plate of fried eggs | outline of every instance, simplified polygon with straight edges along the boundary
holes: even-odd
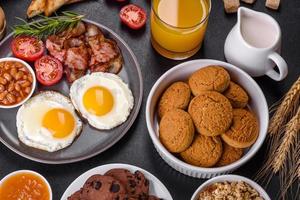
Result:
[[[99,154],[118,142],[128,131],[134,122],[141,106],[143,90],[142,77],[139,65],[135,56],[126,43],[116,34],[105,26],[89,21],[97,26],[103,31],[104,35],[115,40],[123,56],[123,66],[121,71],[117,75],[106,72],[102,72],[88,73],[71,84],[64,79],[54,86],[44,86],[37,84],[34,94],[29,100],[19,107],[10,109],[1,109],[0,116],[0,141],[13,151],[26,158],[39,162],[51,164],[57,164],[70,163],[83,160]],[[0,43],[0,57],[6,57],[11,55],[9,46],[13,37],[10,35]]]

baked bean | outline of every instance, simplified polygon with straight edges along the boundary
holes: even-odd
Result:
[[[1,101],[5,98],[8,93],[8,91],[4,90],[6,91],[1,92],[0,95],[0,101]]]
[[[11,104],[15,103],[16,99],[14,95],[10,93],[8,93],[6,97],[10,104],[11,102]]]
[[[15,77],[16,80],[18,80],[22,78],[24,74],[24,72],[21,71],[17,72],[17,73]]]
[[[7,84],[7,80],[1,77],[0,78],[0,84],[5,85]]]
[[[16,91],[20,91],[21,90],[21,86],[17,83],[15,83],[15,89]]]
[[[24,91],[25,91],[25,93],[29,94],[31,90],[31,88],[30,87],[26,87]]]
[[[22,68],[23,66],[23,64],[18,62],[15,62],[14,65],[16,68]]]
[[[12,81],[8,86],[8,92],[12,92],[14,89],[14,83]]]
[[[17,70],[14,66],[12,69],[11,67],[10,73],[12,77],[15,77],[16,73],[17,75]]]
[[[33,79],[30,73],[28,76],[28,80],[31,84],[33,81]]]
[[[4,73],[3,76],[7,81],[11,81],[12,78],[10,74],[6,73]]]
[[[8,105],[9,103],[8,99],[6,98],[5,97],[2,101],[2,102],[4,105]]]
[[[0,92],[2,92],[6,89],[5,88],[1,83],[0,85]]]
[[[25,88],[31,85],[32,84],[28,81],[24,81],[21,85],[21,87]]]
[[[22,101],[24,98],[28,96],[32,89],[33,76],[27,68],[27,67],[22,64],[22,63],[12,61],[8,61],[6,62],[0,62],[0,104],[5,105],[12,105]]]
[[[10,65],[9,62],[6,62],[4,66],[5,71],[6,70],[9,70],[10,69]]]

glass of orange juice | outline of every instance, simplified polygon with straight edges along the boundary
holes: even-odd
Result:
[[[181,60],[189,57],[195,54],[201,47],[205,34],[211,7],[211,0],[152,0],[151,19],[151,42],[155,50],[162,55],[168,58],[176,60]]]

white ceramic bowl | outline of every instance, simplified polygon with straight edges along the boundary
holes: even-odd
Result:
[[[198,200],[200,192],[212,184],[219,182],[226,182],[224,181],[233,182],[242,181],[249,184],[252,187],[260,194],[260,196],[264,198],[264,200],[271,200],[270,198],[264,189],[259,185],[255,182],[245,177],[236,175],[221,175],[223,176],[218,176],[209,180],[205,182],[196,190],[191,199],[192,200]]]
[[[243,165],[253,157],[262,145],[266,137],[269,118],[268,107],[265,97],[262,91],[255,81],[245,72],[231,64],[215,60],[202,59],[200,60],[194,60],[177,65],[169,70],[158,79],[152,88],[148,97],[146,107],[146,120],[149,133],[156,149],[162,158],[172,167],[176,170],[186,175],[198,178],[210,178],[219,175],[229,173]],[[162,144],[159,139],[157,108],[157,104],[161,95],[166,88],[175,81],[186,80],[194,71],[209,65],[219,65],[225,68],[230,73],[231,79],[241,85],[247,92],[250,98],[249,105],[252,110],[256,115],[258,119],[260,129],[258,138],[254,144],[250,147],[241,159],[229,165],[221,167],[206,168],[194,166],[186,163],[179,159],[169,152]]]
[[[106,164],[108,165],[103,165],[89,170],[81,175],[71,183],[71,184],[66,190],[61,198],[61,200],[67,200],[67,198],[77,191],[83,186],[87,179],[93,175],[98,174],[104,175],[103,174],[112,169],[119,168],[121,168],[126,169],[132,172],[132,173],[138,170],[144,174],[145,176],[149,181],[149,191],[150,195],[154,195],[165,200],[173,200],[173,199],[171,195],[167,189],[159,179],[158,179],[153,175],[147,171],[138,167],[132,165],[124,164]]]
[[[0,182],[0,187],[2,183],[3,183],[9,178],[15,175],[22,173],[26,173],[33,174],[37,176],[42,179],[45,183],[48,189],[49,193],[49,200],[52,200],[52,190],[50,185],[48,181],[40,174],[34,171],[28,170],[17,170],[19,171],[15,171],[7,175],[3,178],[2,178]]]
[[[6,106],[4,105],[0,105],[0,108],[14,108],[19,106],[26,102],[32,95],[35,89],[36,85],[36,79],[34,71],[30,65],[24,61],[20,59],[12,57],[8,57],[6,58],[2,58],[1,57],[0,62],[11,61],[22,63],[29,71],[31,73],[33,80],[32,84],[32,88],[28,96],[20,102],[16,104]]]

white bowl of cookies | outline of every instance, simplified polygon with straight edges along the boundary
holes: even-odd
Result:
[[[178,171],[189,176],[200,178],[209,178],[232,172],[244,164],[253,157],[262,145],[265,139],[267,132],[269,117],[267,102],[262,91],[255,81],[245,72],[237,67],[225,62],[214,60],[203,59],[186,62],[176,66],[169,70],[158,79],[152,88],[147,100],[146,111],[146,120],[149,133],[156,149],[162,158],[172,167]]]
[[[245,177],[236,175],[221,175],[223,176],[218,176],[209,180],[205,182],[196,190],[191,199],[192,200],[220,199],[247,199],[266,200],[270,200],[270,198],[264,189],[259,185],[255,182]]]

